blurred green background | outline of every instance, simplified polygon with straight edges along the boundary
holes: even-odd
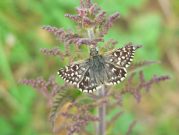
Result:
[[[0,135],[52,135],[48,119],[49,108],[43,97],[36,91],[30,87],[19,84],[18,81],[24,78],[35,78],[39,76],[48,77],[56,72],[59,67],[59,58],[45,56],[40,52],[40,48],[51,48],[63,45],[57,41],[54,36],[40,29],[42,25],[50,25],[67,29],[75,29],[75,24],[68,19],[64,17],[65,12],[75,14],[75,7],[79,6],[79,0],[1,0],[0,3]],[[108,131],[108,135],[123,135],[127,130],[129,125],[133,120],[137,120],[137,124],[133,130],[134,135],[179,135],[179,91],[178,87],[179,83],[179,0],[125,0],[95,0],[99,5],[110,14],[117,11],[121,13],[121,17],[105,37],[106,40],[111,38],[115,39],[120,43],[116,46],[121,47],[126,43],[131,41],[135,43],[144,45],[141,51],[137,51],[136,59],[141,60],[152,60],[161,61],[160,65],[155,65],[145,68],[145,73],[148,79],[154,74],[160,75],[165,74],[170,76],[171,80],[163,82],[159,85],[152,88],[153,90],[149,93],[144,92],[141,102],[139,104],[130,96],[124,100],[124,104],[123,109],[125,112],[114,124],[113,128]],[[116,113],[117,108],[113,108],[107,117],[107,119]],[[88,127],[89,131],[93,129]]]

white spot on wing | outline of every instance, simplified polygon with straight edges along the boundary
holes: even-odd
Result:
[[[84,91],[82,89],[78,89],[82,92]]]
[[[88,81],[89,79],[90,78],[86,76],[85,81]]]
[[[74,82],[72,83],[75,85],[78,83]]]
[[[121,62],[120,61],[116,63],[118,64],[119,66]]]
[[[83,92],[88,92],[88,90],[83,90]]]
[[[117,70],[114,68],[112,68],[112,72],[115,72]]]
[[[113,82],[113,84],[116,84],[116,82]]]
[[[87,91],[90,93],[91,93],[94,91],[92,90]]]

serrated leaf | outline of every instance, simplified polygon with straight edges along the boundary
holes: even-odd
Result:
[[[54,98],[51,109],[49,117],[49,119],[52,125],[53,128],[54,126],[54,124],[57,117],[57,115],[59,111],[63,106],[65,103],[74,101],[79,95],[80,97],[81,92],[73,89],[67,89],[69,90],[64,90],[57,93]]]

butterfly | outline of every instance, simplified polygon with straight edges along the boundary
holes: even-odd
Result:
[[[90,56],[88,59],[78,62],[76,62],[63,68],[58,71],[58,75],[60,75],[65,81],[74,85],[78,88],[83,92],[87,92],[90,93],[97,90],[98,89],[103,85],[114,85],[119,83],[125,79],[127,75],[127,69],[126,69],[131,63],[133,59],[135,51],[142,46],[136,46],[130,43],[123,47],[102,55],[99,54],[97,48],[94,48],[94,47],[90,49]]]

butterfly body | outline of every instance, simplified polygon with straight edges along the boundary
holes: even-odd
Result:
[[[98,84],[104,84],[105,79],[106,81],[105,70],[105,62],[104,58],[100,55],[96,55],[98,56],[93,56],[89,59],[89,63],[90,63],[89,69],[92,75],[91,75],[95,80]]]
[[[113,51],[108,54],[102,55],[98,54],[98,50],[95,48],[91,48],[90,51],[90,58],[81,62],[78,63],[78,62],[68,66],[59,70],[58,74],[66,81],[77,86],[81,91],[86,92],[92,92],[96,90],[102,85],[113,85],[119,83],[124,80],[127,74],[127,70],[126,69],[130,64],[133,58],[135,50],[139,48],[140,46],[127,45],[125,47],[117,49]]]

